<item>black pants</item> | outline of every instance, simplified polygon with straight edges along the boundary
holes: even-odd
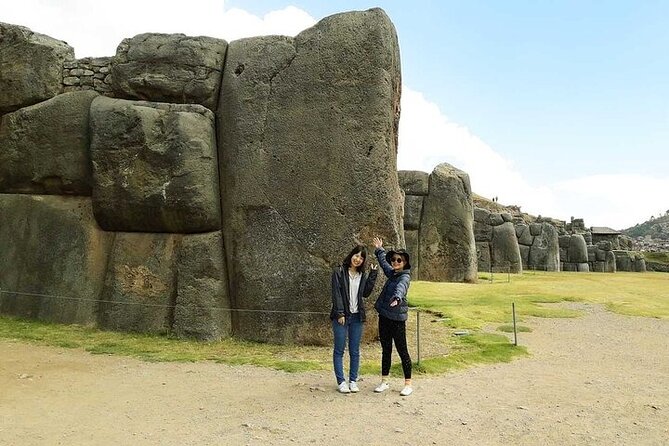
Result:
[[[382,348],[382,376],[388,376],[390,371],[392,352],[392,345],[393,341],[401,359],[404,376],[405,379],[411,379],[412,367],[411,359],[408,351],[406,337],[406,322],[392,320],[379,315],[379,335]]]

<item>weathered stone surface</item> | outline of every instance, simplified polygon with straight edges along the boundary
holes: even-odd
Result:
[[[560,235],[559,238],[559,247],[562,248],[568,249],[570,245],[571,239],[571,235]]]
[[[514,221],[514,217],[509,213],[502,213],[500,214],[504,222],[512,222]]]
[[[554,226],[548,223],[541,223],[541,228],[540,235],[534,237],[533,243],[531,247],[528,260],[529,268],[531,269],[549,271],[559,271],[560,267],[560,250],[557,230]]]
[[[530,232],[532,236],[537,236],[541,234],[542,228],[542,223],[532,223],[528,226],[530,227]]]
[[[419,243],[419,230],[405,230],[404,233],[406,250],[407,250],[411,257],[411,264],[412,268],[411,273],[412,279],[416,280],[420,280],[420,266]]]
[[[486,209],[482,208],[474,207],[474,221],[480,223],[486,224],[486,226],[489,222],[490,211]]]
[[[530,269],[536,269],[529,265],[529,258],[531,247],[529,246],[523,245],[519,245],[519,249],[521,257],[523,269],[525,270]]]
[[[398,179],[401,187],[407,195],[419,195],[423,196],[428,194],[429,185],[428,184],[429,174],[421,171],[416,171],[400,170],[398,173]]]
[[[587,248],[587,252],[588,262],[594,262],[596,259],[596,247],[593,245],[587,245],[586,248]]]
[[[530,232],[529,226],[526,224],[515,224],[516,231],[516,235],[518,239],[518,243],[521,245],[531,246],[534,239]]]
[[[485,241],[485,242],[476,241],[475,243],[477,254],[477,265],[478,271],[483,272],[490,272],[492,265],[491,259],[490,246],[489,242]]]
[[[477,259],[473,227],[473,203],[469,175],[448,164],[444,163],[437,166],[429,177],[429,192],[424,202],[420,228],[421,280],[456,282],[475,282],[477,274]]]
[[[588,261],[588,255],[587,246],[585,240],[582,235],[578,234],[572,234],[570,240],[568,251],[568,257],[567,261],[574,263],[582,263]]]
[[[99,323],[101,327],[114,330],[150,333],[167,333],[171,328],[173,310],[176,296],[176,288],[175,271],[179,245],[183,236],[179,234],[116,233],[102,295],[103,301],[100,305]]]
[[[216,340],[230,335],[232,326],[231,319],[231,303],[228,295],[227,276],[221,231],[208,233],[184,235],[177,260],[177,284],[176,303],[174,314],[173,332],[179,337],[191,337],[201,340]]]
[[[633,270],[636,272],[646,272],[646,265],[645,260],[642,255],[638,255],[634,257],[633,262]]]
[[[493,267],[499,270],[512,273],[522,273],[522,264],[520,251],[513,223],[509,222],[504,223],[493,227],[493,233],[491,245],[491,254]]]
[[[63,62],[74,58],[74,50],[66,43],[41,34],[35,33],[27,28],[0,22],[0,115],[9,112],[43,101],[59,94],[62,90],[62,76]]]
[[[90,196],[91,192],[91,182],[88,129],[90,103],[98,94],[92,91],[64,93],[46,101],[2,116],[0,124],[0,192],[35,194],[80,195]]]
[[[616,260],[616,271],[624,271],[629,272],[633,271],[632,258],[629,251],[617,250],[612,250]]]
[[[91,155],[93,170],[93,202],[95,215],[101,227],[106,230],[119,231],[170,232],[179,233],[210,232],[220,229],[220,205],[216,143],[213,113],[200,105],[163,104],[115,99],[99,96],[91,104]]]
[[[419,229],[421,215],[423,204],[424,196],[406,195],[404,203],[404,230],[415,230]]]
[[[583,263],[577,263],[577,271],[580,272],[590,272],[589,265],[587,262],[581,262]]]
[[[607,251],[606,254],[605,264],[604,268],[605,272],[616,272],[617,270],[616,259],[615,254],[611,251]]]
[[[90,198],[9,194],[0,194],[0,289],[17,293],[0,293],[0,313],[52,322],[95,325],[97,315],[97,303],[93,300],[98,297],[102,289],[113,234],[101,231],[93,218]]]
[[[115,95],[119,97],[159,102],[199,104],[215,111],[217,106],[223,66],[227,47],[227,41],[209,37],[193,37],[180,34],[165,34],[145,33],[122,41],[111,64],[112,86]]]
[[[501,214],[497,213],[490,213],[487,223],[492,226],[498,226],[503,224],[504,223],[504,219],[502,218]]]
[[[480,242],[490,242],[492,239],[493,231],[493,227],[487,224],[478,221],[474,221],[473,226],[475,241]]]
[[[243,338],[274,342],[329,343],[331,334],[321,315],[307,312],[329,312],[331,266],[341,262],[340,251],[358,241],[369,245],[373,236],[379,234],[388,246],[404,246],[402,220],[402,196],[396,173],[397,131],[400,95],[400,65],[397,39],[393,25],[382,10],[331,15],[293,38],[274,36],[236,40],[229,45],[218,113],[224,236],[231,281],[231,299],[241,309],[295,311],[291,313],[240,312],[233,322],[235,334]]]

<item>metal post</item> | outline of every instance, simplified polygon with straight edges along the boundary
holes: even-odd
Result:
[[[417,365],[421,364],[420,363],[420,310],[417,310],[416,329],[417,350]]]
[[[516,302],[512,302],[512,308],[513,322],[514,342],[514,346],[517,346],[517,337],[516,322],[515,303]]]

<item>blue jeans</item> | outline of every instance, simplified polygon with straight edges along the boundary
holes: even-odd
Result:
[[[345,381],[343,369],[343,358],[347,336],[350,359],[349,381],[357,381],[360,359],[360,344],[362,336],[364,323],[360,321],[360,314],[351,314],[346,320],[344,325],[340,325],[336,319],[332,320],[334,338],[333,361],[335,377],[338,385]]]

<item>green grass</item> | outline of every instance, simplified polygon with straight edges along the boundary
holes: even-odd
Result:
[[[528,316],[549,317],[579,317],[579,311],[550,304],[564,302],[588,302],[602,304],[611,311],[626,315],[669,318],[669,273],[565,273],[526,272],[518,275],[495,274],[492,283],[484,274],[478,284],[412,282],[409,297],[412,306],[429,311],[421,317],[421,361],[414,366],[417,373],[442,373],[476,364],[508,361],[528,353],[523,346],[514,346],[506,335],[485,333],[480,329],[491,324],[498,324],[498,332],[512,332],[511,304],[515,302],[517,322],[528,320]],[[37,343],[43,345],[82,349],[92,353],[129,356],[148,361],[212,361],[234,365],[253,365],[293,372],[331,369],[331,347],[276,345],[228,339],[215,342],[202,342],[174,339],[166,336],[133,334],[105,331],[74,325],[64,325],[22,320],[10,317],[0,317],[0,339]],[[379,374],[380,350],[377,342],[363,345],[362,374]],[[418,359],[415,355],[416,335],[416,313],[412,311],[407,326],[407,334],[414,361]],[[464,336],[453,336],[454,329],[467,329],[471,334]],[[401,376],[400,366],[396,359],[391,374]],[[530,322],[517,328],[519,332],[531,331]]]
[[[602,304],[611,311],[626,315],[669,318],[669,273],[617,273],[526,272],[508,277],[505,273],[494,275],[492,284],[484,274],[478,284],[412,282],[408,299],[413,305],[444,316],[448,326],[454,328],[479,329],[490,323],[509,323],[512,319],[512,303],[515,303],[517,320],[522,322],[527,316],[544,317],[578,317],[580,312],[559,306],[551,306],[546,304],[564,302],[586,302]]]

